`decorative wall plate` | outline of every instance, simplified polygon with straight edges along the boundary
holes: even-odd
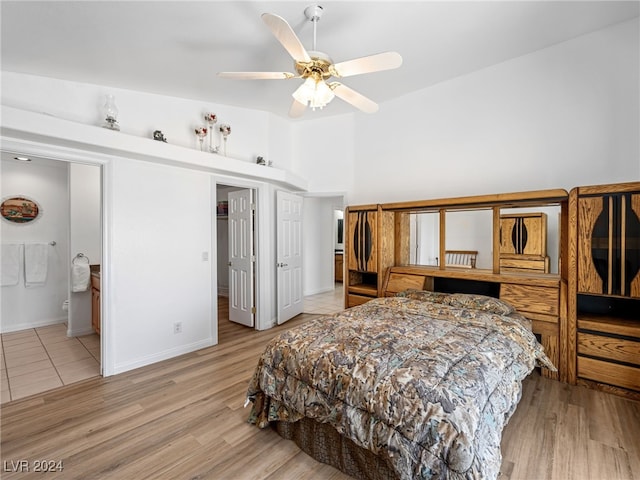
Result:
[[[12,223],[23,224],[29,223],[37,219],[42,213],[40,206],[33,200],[23,196],[15,196],[13,197],[5,198],[0,206],[0,213],[3,219]]]

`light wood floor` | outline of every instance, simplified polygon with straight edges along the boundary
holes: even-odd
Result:
[[[202,479],[290,479],[339,480],[348,478],[333,468],[316,462],[269,429],[261,430],[246,423],[247,410],[243,408],[246,386],[264,344],[281,330],[306,321],[314,316],[302,315],[282,326],[268,331],[259,332],[220,320],[219,345],[112,377],[93,379],[1,405],[1,439],[2,479]],[[525,382],[523,397],[503,436],[503,462],[501,479],[591,479],[595,480],[640,479],[640,403],[603,393],[547,380],[534,373]],[[36,460],[62,461],[63,470],[46,473],[33,472]],[[13,472],[27,465],[31,471]]]

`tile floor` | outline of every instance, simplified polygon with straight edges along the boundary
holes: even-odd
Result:
[[[100,345],[99,336],[95,334],[72,338],[66,336],[67,324],[57,324],[43,327],[8,333],[0,335],[1,345],[0,366],[1,376],[0,403],[4,403],[99,375],[100,371]]]
[[[96,334],[73,338],[66,337],[66,323],[48,326],[0,335],[1,346],[0,353],[0,403],[4,403],[99,375],[100,371],[100,338]],[[329,314],[334,313],[343,309],[343,289],[341,283],[336,283],[334,290],[304,297],[304,313]]]
[[[335,313],[344,309],[343,284],[341,283],[336,283],[334,290],[328,292],[307,296],[304,297],[304,313],[311,313],[328,314]]]

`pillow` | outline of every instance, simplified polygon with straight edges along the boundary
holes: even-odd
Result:
[[[405,297],[409,299],[421,301],[427,301],[427,302],[444,304],[448,303],[446,298],[450,296],[450,294],[446,293],[429,291],[413,289],[408,289],[397,293],[396,296],[401,297]]]
[[[471,309],[501,315],[508,315],[516,311],[513,306],[497,298],[482,295],[472,294],[453,293],[453,294],[412,289],[408,289],[396,294],[396,296],[408,298],[414,300],[424,301],[449,305],[454,307]]]
[[[497,298],[482,295],[454,293],[450,296],[447,303],[452,306],[466,308],[501,315],[508,315],[516,311],[514,307],[504,301]]]

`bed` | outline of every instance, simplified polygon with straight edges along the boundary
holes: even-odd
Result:
[[[478,295],[439,293],[408,289],[394,297],[378,298],[336,314],[318,318],[278,335],[265,348],[248,387],[247,400],[252,405],[248,421],[262,428],[272,426],[284,437],[294,440],[302,449],[321,462],[328,463],[356,478],[426,479],[431,478],[497,478],[501,463],[500,442],[503,428],[515,410],[521,395],[521,381],[538,365],[555,370],[532,333],[530,322],[502,300]]]

